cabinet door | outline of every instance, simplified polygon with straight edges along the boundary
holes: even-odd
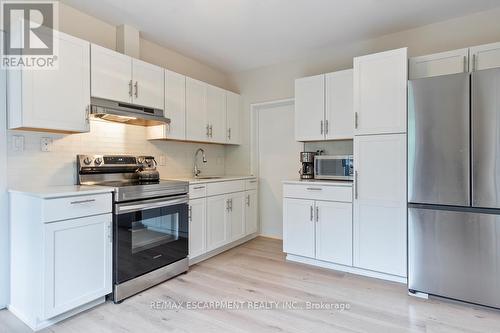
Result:
[[[444,75],[463,73],[468,71],[469,63],[469,48],[462,49],[415,57],[409,59],[409,79],[415,79]]]
[[[93,44],[91,46],[91,93],[92,97],[100,98],[128,103],[132,102],[132,88],[133,83],[132,78],[132,61],[130,57],[125,55],[100,46]]]
[[[406,134],[396,134],[394,135],[358,136],[354,140],[355,186],[354,215],[354,266],[362,268],[400,276],[406,276],[406,172]]]
[[[308,77],[297,79],[295,81],[295,139],[298,141],[309,141],[322,140],[324,139],[325,103],[325,75],[318,75],[316,76]]]
[[[227,197],[230,201],[230,235],[231,233],[230,241],[235,241],[245,236],[246,231],[245,224],[245,192],[236,192],[238,193],[231,194]]]
[[[165,90],[164,85],[164,69],[160,67],[135,59],[133,59],[132,64],[133,92],[133,103],[135,104],[152,108],[164,110],[164,94]]]
[[[90,103],[90,43],[63,33],[59,33],[59,47],[58,68],[54,70],[26,70],[22,72],[22,101],[18,99],[22,113],[21,121],[16,127],[38,128],[72,132],[86,132],[90,131],[87,113]]]
[[[246,233],[247,235],[255,233],[258,231],[258,210],[257,201],[258,199],[257,190],[246,191],[245,219]]]
[[[470,48],[470,60],[471,64],[470,67],[472,71],[488,69],[493,68],[500,67],[500,43],[493,43],[491,44],[481,45]]]
[[[353,69],[326,74],[326,112],[325,129],[326,139],[330,140],[341,139],[352,139],[354,135],[354,129],[353,94]]]
[[[407,49],[403,48],[375,54],[354,58],[354,101],[355,123],[355,135],[398,133],[406,133],[407,82]]]
[[[187,140],[196,141],[209,141],[209,131],[208,127],[206,103],[207,103],[207,85],[203,82],[195,80],[190,78],[186,78],[186,134]]]
[[[352,203],[347,203],[320,201],[316,201],[316,216],[317,221],[316,228],[316,259],[332,262],[344,265],[352,266]]]
[[[228,243],[229,239],[229,229],[228,222],[229,208],[228,197],[225,195],[220,195],[207,198],[207,251],[211,251]]]
[[[226,93],[224,90],[214,86],[207,85],[207,113],[208,121],[210,128],[209,133],[210,137],[210,141],[215,142],[222,143],[226,142]]]
[[[190,200],[189,203],[189,258],[191,259],[200,255],[204,254],[206,251],[206,198],[200,198],[198,199]]]
[[[168,129],[167,138],[179,140],[186,140],[186,76],[170,71],[166,70],[165,73],[165,116],[171,120],[171,124],[166,125]]]
[[[50,318],[111,293],[112,285],[112,214],[107,214],[90,217],[45,224],[44,235],[45,246],[44,251],[44,319]]]
[[[226,92],[227,114],[227,135],[226,142],[232,144],[241,144],[240,123],[240,116],[241,112],[240,107],[240,95],[228,91]]]
[[[291,254],[314,258],[315,256],[315,233],[314,210],[314,201],[310,200],[284,198],[283,225],[283,236],[284,234],[283,242],[284,252]]]

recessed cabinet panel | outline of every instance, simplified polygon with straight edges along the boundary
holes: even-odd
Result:
[[[130,57],[106,48],[93,44],[91,45],[91,93],[92,97],[100,98],[127,103],[132,103],[133,88],[132,69],[132,62]]]
[[[8,97],[9,129],[38,129],[68,132],[86,132],[90,131],[88,116],[90,101],[90,43],[63,33],[58,33],[59,43],[59,53],[57,63],[57,69],[51,70],[14,70],[8,71]]]
[[[353,69],[326,74],[326,110],[325,135],[327,140],[346,139],[352,139],[354,135],[354,128],[353,97]]]
[[[461,73],[467,72],[469,68],[469,48],[461,49],[428,55],[415,57],[409,59],[409,78],[410,80],[428,77]]]
[[[246,233],[247,235],[255,233],[258,231],[258,204],[257,200],[258,200],[257,190],[245,191],[246,199],[245,213]]]
[[[295,139],[298,141],[308,141],[323,140],[325,133],[325,75],[318,75],[316,76],[302,78],[295,80]]]
[[[500,67],[500,43],[494,43],[490,44],[482,45],[470,48],[470,67],[471,71],[475,71]]]
[[[164,110],[164,68],[159,67],[136,59],[132,59],[133,71],[132,75],[133,81],[133,100],[134,104],[162,110]]]
[[[207,85],[203,82],[195,80],[190,78],[186,78],[186,136],[188,140],[195,141],[209,141],[209,125],[207,119]]]
[[[354,140],[355,185],[354,214],[354,266],[366,269],[403,277],[406,277],[406,134],[401,134],[390,135],[356,136]]]
[[[407,48],[398,49],[354,58],[354,97],[355,135],[406,133],[407,85]]]
[[[211,251],[228,243],[230,235],[229,234],[228,216],[229,206],[227,195],[220,195],[207,198],[207,251]]]
[[[315,254],[315,222],[314,201],[308,200],[285,198],[283,202],[284,207],[283,211],[284,225],[283,236],[284,234],[283,245],[284,251],[288,254],[300,255],[305,257],[314,258]]]
[[[230,200],[230,206],[229,215],[231,236],[230,239],[231,241],[235,241],[245,236],[246,231],[245,224],[245,192],[239,192],[232,194],[228,195],[228,200]]]
[[[201,198],[197,199],[191,200],[189,202],[189,257],[193,258],[202,254],[206,252],[206,198]]]
[[[226,94],[224,90],[215,86],[207,85],[207,113],[209,129],[209,141],[219,143],[225,143],[227,135],[226,130]]]
[[[240,106],[240,95],[228,91],[226,92],[227,114],[227,124],[226,128],[227,134],[227,138],[226,142],[230,144],[241,144],[240,121],[240,113],[241,115]]]

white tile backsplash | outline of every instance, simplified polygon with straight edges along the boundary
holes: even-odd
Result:
[[[66,135],[21,131],[8,131],[8,187],[12,187],[31,185],[71,185],[76,183],[76,154],[113,154],[152,155],[159,161],[161,156],[166,162],[164,166],[158,166],[159,171],[162,178],[186,177],[192,175],[194,153],[198,147],[205,149],[208,161],[205,165],[200,160],[198,164],[204,175],[222,175],[225,171],[225,149],[223,145],[190,143],[170,141],[150,141],[146,139],[147,127],[127,125],[96,120],[91,120],[91,131],[87,133]],[[24,137],[24,151],[13,151],[13,135],[20,135]],[[53,139],[52,152],[42,152],[40,146],[40,138],[49,138]]]

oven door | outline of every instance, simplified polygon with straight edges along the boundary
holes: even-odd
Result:
[[[119,284],[185,258],[188,256],[188,195],[182,195],[173,197],[154,199],[115,204],[114,209],[114,283]]]

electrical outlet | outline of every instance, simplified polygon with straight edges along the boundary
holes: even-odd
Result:
[[[53,142],[52,138],[41,138],[40,143],[40,148],[42,152],[48,152],[52,151],[52,146]]]
[[[12,151],[15,152],[23,152],[24,150],[24,136],[20,135],[16,135],[12,136]]]

